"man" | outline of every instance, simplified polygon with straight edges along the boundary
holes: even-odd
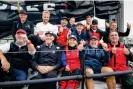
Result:
[[[127,28],[126,32],[121,32],[118,30],[117,29],[117,22],[116,21],[112,21],[109,26],[108,22],[107,24],[106,22],[106,33],[104,39],[103,39],[105,43],[109,43],[110,39],[109,41],[109,33],[112,31],[118,31],[118,33],[120,37],[127,36],[129,35],[131,27],[131,26],[132,25],[127,23]]]
[[[124,43],[119,42],[119,36],[117,31],[111,31],[109,35],[110,43],[108,43],[108,50],[109,50],[111,54],[110,55],[110,60],[108,64],[108,67],[112,68],[114,71],[121,71],[130,70],[130,69],[127,64],[128,60],[133,61],[133,56],[129,49],[123,44]],[[124,89],[132,89],[133,85],[133,76],[130,74],[123,74],[125,75],[121,75],[120,77],[122,85]]]
[[[28,15],[26,11],[25,10],[21,10],[19,14],[19,20],[14,22],[13,24],[12,31],[12,35],[15,40],[15,35],[17,30],[20,29],[22,29],[26,31],[27,32],[27,36],[31,35],[29,34],[34,34],[34,26],[32,22],[27,20]]]
[[[50,16],[50,12],[48,11],[43,11],[42,14],[42,19],[43,21],[36,24],[35,36],[36,35],[40,35],[45,34],[46,31],[51,31],[55,34],[57,34],[58,30],[56,27],[49,23]]]
[[[85,74],[89,75],[87,74],[101,73],[101,72],[103,73],[112,72],[114,71],[110,68],[102,65],[102,61],[106,62],[107,64],[109,60],[109,53],[107,48],[104,48],[104,50],[100,49],[102,50],[99,50],[98,42],[98,38],[96,36],[92,36],[90,39],[89,44],[89,46],[85,47],[85,55],[84,53],[85,57],[84,55],[85,61]],[[106,76],[106,81],[108,89],[116,89],[116,85],[115,78],[114,76],[108,76],[107,78]],[[89,89],[94,89],[94,82],[92,78],[85,78],[86,88]],[[83,45],[81,43],[79,47],[81,49],[83,49]]]
[[[88,39],[90,38],[90,34],[89,37],[87,37],[86,31],[83,30],[84,27],[82,23],[80,22],[79,21],[76,25],[76,29],[72,34],[76,36],[77,37],[77,41],[78,43],[83,42],[85,44],[87,40]]]
[[[75,17],[71,17],[69,20],[69,22],[67,26],[71,31],[72,32],[74,32],[76,30],[75,21]]]
[[[0,57],[3,71],[11,72],[9,71],[8,71],[10,66],[9,64],[10,62],[13,71],[15,75],[15,80],[17,81],[26,80],[28,75],[28,70],[31,66],[30,61],[32,58],[33,54],[35,54],[36,49],[35,49],[33,44],[32,44],[30,40],[28,40],[27,36],[27,32],[25,30],[21,29],[20,29],[18,30],[17,31],[15,37],[16,41],[9,43],[3,44],[5,45],[0,46]],[[7,54],[6,55],[6,57],[5,57],[3,53]],[[9,63],[7,61],[8,59]],[[19,88],[21,89],[20,86]]]
[[[114,31],[112,32],[110,32],[109,37],[111,42],[109,44],[108,42],[108,47],[111,53],[110,62],[109,61],[108,66],[112,68],[113,70],[118,71],[129,70],[129,67],[127,65],[127,58],[132,61],[133,61],[132,58],[132,53],[130,51],[123,43],[119,42],[119,37],[118,32]]]
[[[39,79],[52,78],[57,77],[57,72],[60,67],[61,56],[62,52],[58,50],[60,50],[60,47],[54,44],[53,42],[55,38],[54,36],[55,36],[53,32],[49,31],[47,32],[45,32],[45,34],[44,43],[42,45],[38,46],[37,47],[37,51],[39,51],[41,52],[37,52],[34,58],[33,57],[32,65],[34,69],[34,70],[38,71],[38,75],[35,77],[31,79]],[[50,83],[38,84],[34,85],[30,85],[29,88],[30,89],[38,89],[36,88],[41,89],[56,89],[56,82],[52,82]],[[43,52],[44,51],[46,52]]]
[[[43,11],[42,14],[42,19],[43,21],[36,24],[36,28],[34,32],[34,35],[31,35],[29,38],[35,46],[36,48],[37,45],[41,45],[42,44],[44,40],[44,36],[46,31],[51,31],[56,35],[57,35],[58,29],[55,25],[54,27],[53,25],[49,23],[50,16],[50,12],[48,11]]]
[[[87,33],[88,34],[89,32],[91,36],[96,36],[98,38],[99,42],[105,34],[107,32],[101,31],[103,30],[98,29],[98,20],[94,19],[93,18],[92,23],[90,30],[88,28]]]
[[[70,29],[67,28],[68,21],[67,17],[62,17],[61,21],[61,25],[59,26],[58,27],[58,31],[57,36],[58,34],[56,41],[56,42],[60,43],[63,48],[67,45],[67,39],[68,37],[71,33]]]

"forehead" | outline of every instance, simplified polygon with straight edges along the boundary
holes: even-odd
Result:
[[[47,34],[44,36],[54,36],[51,34]]]
[[[67,40],[76,41],[76,39],[74,38],[70,38]]]
[[[110,32],[110,36],[117,35],[119,34],[116,32]]]
[[[45,17],[49,17],[50,15],[47,13],[43,13],[44,18]]]
[[[92,38],[94,39],[90,39],[90,41],[97,41],[99,40]]]

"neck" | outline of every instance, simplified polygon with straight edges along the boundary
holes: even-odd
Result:
[[[17,42],[18,46],[20,46],[24,45],[24,42]]]
[[[25,23],[26,21],[25,20],[21,20],[21,23]]]
[[[43,22],[43,24],[48,24],[48,22]]]
[[[112,45],[118,45],[118,42],[111,42]]]

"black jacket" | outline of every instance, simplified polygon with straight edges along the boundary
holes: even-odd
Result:
[[[27,32],[27,36],[31,35],[29,34],[34,34],[34,26],[32,22],[27,20],[26,22],[22,24],[20,20],[16,21],[13,23],[12,31],[12,35],[15,40],[15,35],[17,30],[22,29],[23,29]]]
[[[8,53],[5,54],[9,60],[9,62],[12,64],[10,65],[14,67],[14,68],[27,70],[30,66],[31,67],[30,59],[31,60],[32,59],[32,55],[28,53],[28,49],[27,45],[20,47],[19,47],[14,43],[16,42],[11,42],[10,47],[10,51],[9,49]],[[13,52],[15,53],[10,53]]]
[[[49,47],[44,44],[43,44],[39,46],[37,46],[37,51],[32,61],[32,65],[34,69],[35,68],[36,69],[38,65],[47,66],[54,66],[56,70],[57,69],[60,67],[61,63],[61,56],[62,52],[58,50],[60,50],[60,47],[56,45],[53,44],[51,47]]]

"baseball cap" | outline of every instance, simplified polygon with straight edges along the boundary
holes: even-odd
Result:
[[[66,19],[68,22],[68,18],[66,17],[62,17],[62,19],[60,20]]]
[[[55,34],[51,31],[47,31],[46,30],[45,35],[50,34],[56,38],[57,37],[56,34]]]
[[[26,34],[28,33],[24,30],[22,29],[18,29],[20,30],[17,30],[16,34],[19,33]]]
[[[93,39],[94,39],[98,40],[99,39],[95,36],[91,36],[90,40]]]
[[[26,14],[27,16],[27,12],[25,10],[21,10],[19,14]]]
[[[67,38],[69,39],[74,38],[76,41],[77,39],[78,38],[74,35],[71,35]]]
[[[98,20],[94,19],[92,21],[93,26],[94,25],[98,24]]]

